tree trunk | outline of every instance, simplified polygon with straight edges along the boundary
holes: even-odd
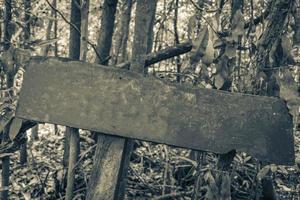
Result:
[[[87,48],[88,33],[88,22],[89,10],[90,0],[84,0],[83,2],[82,0],[81,13],[81,41],[80,48],[81,46],[80,55],[80,60],[85,61],[86,61],[87,53],[88,49]]]
[[[101,133],[95,133],[97,136],[97,147],[94,158],[94,164],[92,170],[90,179],[88,184],[87,199],[104,199],[102,200],[111,199],[124,199],[125,191],[126,178],[132,146],[131,140],[108,136]],[[98,40],[97,49],[101,57],[96,59],[97,63],[107,64],[108,62],[107,58],[110,52],[114,27],[115,11],[116,11],[117,1],[110,2],[105,0],[103,14],[102,14],[100,34]]]
[[[5,8],[4,25],[4,34],[3,38],[4,44],[4,50],[8,50],[10,46],[11,39],[12,33],[11,26],[12,14],[11,10],[12,4],[11,0],[5,0]]]
[[[269,68],[269,54],[272,48],[281,37],[284,29],[285,29],[286,19],[290,11],[290,8],[294,2],[294,0],[277,0],[272,2],[271,6],[270,17],[265,30],[259,42],[256,63],[256,65],[258,72],[264,71],[266,75],[265,85],[262,90],[260,86],[258,92],[261,95],[276,96],[278,89],[276,85],[276,80],[273,76],[272,71],[270,70],[265,71],[263,69]],[[263,199],[277,199],[272,180],[266,177],[262,181],[262,191]]]
[[[25,13],[24,22],[25,25],[24,30],[24,48],[28,48],[28,43],[30,40],[30,35],[31,33],[30,28],[30,24],[32,23],[26,23],[30,20],[31,6],[31,0],[23,0]]]
[[[149,20],[149,24],[147,36],[147,50],[146,52],[147,54],[152,52],[153,44],[154,33],[155,17],[157,2],[159,0],[152,0],[154,1],[150,3],[149,12],[148,11],[147,15],[152,18]]]
[[[129,33],[129,28],[131,16],[132,2],[132,0],[123,0],[122,3],[120,19],[119,31],[114,34],[116,34],[115,45],[115,57],[114,64],[125,62],[128,58],[127,53],[127,44]]]
[[[96,58],[95,63],[106,65],[108,64],[111,47],[112,41],[112,37],[114,29],[115,17],[116,9],[118,0],[104,0],[103,7],[103,11],[101,21],[101,26],[96,48],[99,55],[100,55],[100,59],[99,57]]]
[[[175,0],[174,18],[173,24],[174,30],[174,42],[177,46],[180,42],[179,42],[178,25],[177,27],[178,21],[178,14],[179,4],[179,0]],[[176,80],[179,84],[181,81],[181,75],[180,77],[181,69],[181,61],[180,56],[176,56],[175,58],[176,68],[177,77],[176,75]]]
[[[134,32],[134,36],[132,52],[132,56],[131,69],[134,71],[139,72],[145,74],[147,73],[147,70],[143,67],[145,66],[146,56],[147,52],[151,49],[149,45],[149,41],[153,39],[149,38],[151,37],[151,32],[150,28],[153,27],[153,19],[157,2],[156,0],[151,1],[143,0],[137,0],[136,11],[135,25]]]
[[[78,129],[73,128],[69,127],[66,127],[66,132],[69,132],[69,140],[69,145],[66,143],[65,147],[69,149],[68,162],[67,185],[66,191],[66,195],[65,199],[67,200],[71,200],[73,197],[74,181],[75,171],[74,167],[75,167],[79,156],[80,150],[80,138]],[[80,56],[80,35],[81,25],[80,4],[80,0],[72,0],[71,3],[71,14],[70,21],[74,26],[70,26],[70,37],[69,42],[70,40],[69,49],[69,57],[74,60],[79,60]],[[66,142],[68,141],[66,137]]]
[[[27,49],[28,47],[28,43],[30,40],[30,33],[31,35],[30,27],[30,23],[26,23],[30,20],[31,6],[31,0],[25,0],[23,1],[24,5],[25,14],[24,21],[25,26],[24,29],[24,48]],[[20,150],[20,155],[19,153],[20,159],[20,164],[23,165],[26,163],[27,163],[27,136],[25,136],[26,138],[25,143],[21,145]]]
[[[78,129],[68,127],[67,129],[70,133],[70,141],[69,160],[67,176],[67,182],[66,195],[65,199],[68,200],[72,200],[73,196],[74,183],[75,177],[75,167],[79,156],[80,150],[80,146],[79,148],[80,142],[80,138]]]
[[[27,163],[27,156],[28,158],[27,153],[27,136],[23,144],[21,145],[20,150],[20,164],[23,165],[26,163]],[[27,133],[22,133],[25,134]]]
[[[11,36],[12,32],[11,27],[12,14],[11,11],[12,5],[11,0],[6,0],[5,3],[5,7],[4,26],[4,34],[3,38],[4,46],[4,50],[8,50],[10,48],[11,42]],[[2,158],[2,169],[1,186],[4,190],[1,193],[1,199],[3,200],[7,200],[8,198],[9,188],[8,190],[9,184],[9,171],[10,157],[6,156]],[[7,131],[3,131],[3,135],[4,135],[3,141],[5,141],[5,135],[8,135],[9,125],[4,129]],[[8,88],[13,86],[11,81],[7,81],[9,82],[7,84]],[[7,78],[11,80],[11,77]]]
[[[98,136],[97,141],[97,146],[94,158],[94,164],[92,170],[86,199],[91,200],[101,200],[120,199],[124,199],[124,188],[119,187],[123,185],[120,181],[124,182],[124,180],[120,180],[119,176],[125,177],[119,172],[122,172],[124,167],[124,159],[121,158],[129,155],[122,155],[129,152],[124,151],[124,149],[131,149],[126,147],[126,139],[110,136],[105,135],[97,132]]]
[[[51,32],[54,22],[54,20],[52,18],[56,16],[55,15],[56,11],[53,9],[51,9],[51,20],[50,18],[49,20],[46,31],[46,40],[50,40],[51,38],[51,34],[52,30]],[[50,44],[48,45],[46,45],[43,49],[43,55],[46,56],[47,56],[51,46]],[[56,7],[56,0],[53,0],[52,3],[52,5],[55,9]]]
[[[55,17],[54,24],[54,38],[57,38],[58,24],[57,16],[57,12],[55,10],[54,15],[54,19]],[[56,58],[58,55],[58,45],[57,40],[54,44],[54,54]],[[57,0],[53,0],[53,6],[56,10],[57,4]]]
[[[294,32],[293,39],[294,45],[300,45],[300,1],[298,0],[296,0],[296,4],[295,2],[296,8],[294,13],[293,14],[295,23],[294,21],[294,24],[293,28]]]

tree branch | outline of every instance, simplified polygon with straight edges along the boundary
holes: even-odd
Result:
[[[152,53],[146,55],[145,66],[146,67],[150,65],[154,64],[167,59],[184,54],[192,50],[192,42],[188,41],[171,47],[166,48],[162,50]],[[119,68],[129,69],[131,64],[131,61],[126,61],[128,62],[121,63],[117,65],[115,66]]]

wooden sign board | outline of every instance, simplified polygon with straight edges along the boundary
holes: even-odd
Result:
[[[294,149],[292,129],[292,120],[284,101],[276,98],[239,94],[166,83],[153,77],[146,77],[130,71],[80,62],[49,59],[44,60],[32,59],[26,71],[23,85],[16,114],[19,118],[62,125],[95,131],[113,135],[166,144],[181,147],[218,153],[226,153],[234,149],[245,152],[263,161],[278,164],[290,165],[294,163]]]

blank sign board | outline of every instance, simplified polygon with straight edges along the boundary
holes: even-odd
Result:
[[[218,153],[226,153],[234,149],[245,152],[263,161],[279,164],[289,165],[294,163],[294,149],[292,129],[292,120],[284,101],[278,98],[266,97],[240,94],[167,83],[153,77],[144,77],[139,74],[125,70],[80,62],[70,61],[62,61],[54,59],[32,59],[26,71],[16,114],[19,118],[62,125],[95,131],[107,134],[166,144],[174,146]]]

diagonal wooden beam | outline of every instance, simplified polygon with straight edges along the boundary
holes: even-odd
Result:
[[[294,150],[292,130],[292,120],[284,101],[278,98],[239,94],[166,83],[153,77],[147,78],[133,72],[98,65],[72,61],[66,62],[53,59],[39,60],[32,59],[27,69],[16,114],[19,118],[42,122],[46,122],[106,133],[112,135],[149,141],[198,150],[211,151],[217,153],[226,153],[234,149],[245,152],[263,161],[279,164],[289,165],[294,163]]]

